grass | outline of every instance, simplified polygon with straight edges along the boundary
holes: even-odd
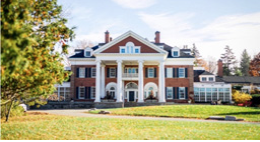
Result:
[[[169,105],[165,106],[156,106],[138,107],[126,108],[112,109],[108,109],[112,114],[116,115],[120,115],[141,116],[145,116],[166,117],[170,117],[187,118],[207,119],[209,116],[223,116],[230,115],[235,116],[238,118],[242,118],[248,121],[256,122],[260,122],[260,108],[246,107],[233,106],[217,105]],[[97,113],[101,110],[97,110],[95,111],[91,111],[91,113]]]
[[[248,139],[260,140],[259,130],[260,132],[260,125],[252,124],[235,124],[231,123],[197,122],[173,121],[146,120],[126,119],[104,118],[94,118],[78,117],[62,116],[41,114],[35,115],[29,114],[31,115],[10,118],[10,122],[6,123],[2,122],[1,127],[1,139],[4,140],[75,140],[73,139],[82,140],[138,140],[136,139],[144,140],[148,139],[157,140],[168,140],[166,139],[177,140],[181,139],[204,140],[209,139],[218,140],[222,139],[227,140],[239,139],[243,140]]]

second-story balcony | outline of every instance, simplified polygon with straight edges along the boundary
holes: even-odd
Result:
[[[122,76],[123,80],[138,80],[138,73],[123,73]]]

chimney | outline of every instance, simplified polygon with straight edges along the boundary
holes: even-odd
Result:
[[[221,59],[219,59],[218,62],[218,75],[219,77],[223,77],[223,63]]]
[[[155,33],[155,43],[160,43],[160,33],[161,32],[157,31]]]
[[[110,37],[110,41],[112,41],[112,37]]]
[[[105,33],[105,43],[108,43],[109,41],[109,32],[107,30]]]

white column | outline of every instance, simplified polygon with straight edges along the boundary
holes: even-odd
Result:
[[[138,88],[138,102],[144,102],[143,97],[143,91],[144,93],[143,88],[143,61],[141,60],[139,61],[137,62],[139,62],[138,75],[139,79],[138,77],[139,82],[138,83],[139,87]]]
[[[122,98],[122,62],[123,61],[119,60],[117,62],[117,102],[122,102],[123,101]]]
[[[100,88],[101,90],[100,85],[100,73],[101,75],[100,69],[100,65],[101,61],[96,61],[96,89],[95,87],[96,91],[95,102],[100,102],[100,92],[101,94]]]
[[[164,69],[165,71],[164,66],[164,61],[161,61],[159,67],[159,92],[160,90],[159,97],[159,102],[165,102],[165,74]]]
[[[105,65],[101,65],[101,97],[105,97]]]

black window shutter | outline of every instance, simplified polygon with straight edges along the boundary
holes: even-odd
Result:
[[[79,95],[79,87],[76,87],[76,99],[80,98],[78,97]]]
[[[90,79],[91,75],[91,68],[88,68],[88,76]]]
[[[88,87],[88,93],[87,93],[88,95],[88,99],[92,98],[91,97],[91,95],[92,87]]]
[[[117,78],[117,69],[119,68],[116,68],[115,71],[115,75]]]
[[[157,76],[157,68],[154,68],[154,78],[158,77]]]
[[[165,87],[165,98],[167,101],[167,87]]]
[[[165,68],[165,78],[167,78],[167,68]]]
[[[148,68],[145,68],[145,77],[148,78]]]
[[[77,68],[77,72],[76,75],[78,79],[79,76],[79,68]]]
[[[175,99],[175,87],[173,87],[173,99]]]
[[[177,87],[177,99],[179,99],[179,87]]]
[[[185,78],[189,77],[188,76],[188,70],[189,69],[185,68]]]
[[[85,78],[89,77],[88,76],[88,68],[85,68]]]
[[[188,87],[185,87],[185,98],[188,99]]]
[[[88,93],[87,95],[88,89],[88,87],[85,87],[85,99],[88,99]]]
[[[175,68],[172,68],[173,76],[173,78],[177,77],[175,75]]]
[[[111,68],[107,68],[107,78],[109,78],[110,69],[109,71],[109,69]]]
[[[176,73],[177,71],[176,76],[178,79],[179,77],[179,68],[176,68]]]

